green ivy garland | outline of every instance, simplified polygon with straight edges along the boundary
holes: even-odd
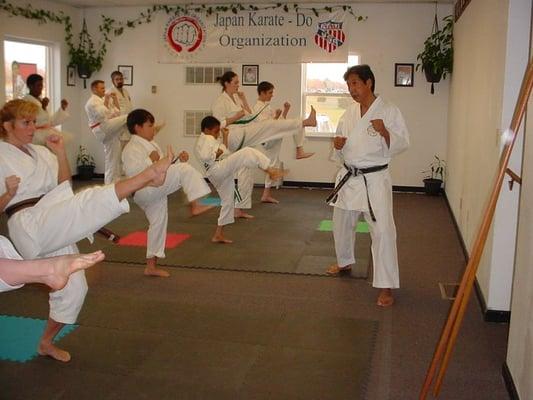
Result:
[[[231,12],[235,14],[241,11],[281,10],[285,12],[311,12],[318,17],[321,12],[346,11],[357,21],[364,21],[369,17],[357,15],[350,5],[337,5],[318,7],[314,6],[310,7],[300,6],[295,3],[278,3],[270,5],[258,6],[250,4],[233,3],[213,5],[202,4],[198,5],[191,4],[185,5],[154,5],[141,12],[137,18],[124,21],[118,21],[102,14],[102,21],[98,29],[103,38],[97,51],[86,29],[79,32],[79,40],[77,48],[73,43],[72,24],[70,17],[61,11],[57,13],[42,9],[35,9],[29,4],[23,7],[14,5],[4,0],[0,0],[0,10],[6,12],[12,16],[19,16],[29,19],[35,20],[40,24],[50,22],[63,24],[65,28],[65,41],[69,49],[70,63],[74,65],[84,61],[96,71],[100,70],[107,50],[106,44],[111,42],[113,37],[117,37],[123,34],[126,28],[132,29],[145,23],[150,23],[156,14],[162,12],[171,16],[175,16],[192,12],[209,16],[215,13]]]

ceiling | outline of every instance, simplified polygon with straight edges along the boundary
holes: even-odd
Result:
[[[92,7],[104,7],[127,6],[145,6],[157,4],[187,4],[194,3],[190,0],[106,0],[55,0],[54,2],[81,8]],[[456,0],[369,0],[353,0],[345,2],[345,4],[364,3],[436,3],[434,2],[452,4]],[[317,1],[301,0],[299,1],[293,1],[299,4],[312,3],[320,4],[329,3],[339,4],[344,2],[337,0],[327,0]],[[231,1],[226,2],[218,0],[203,0],[194,2],[197,4],[211,4],[230,3]],[[249,0],[241,3],[252,4],[261,4],[276,3],[279,1]],[[239,3],[238,1],[234,1],[235,3]]]

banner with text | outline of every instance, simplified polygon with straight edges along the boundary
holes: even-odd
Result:
[[[162,28],[162,34],[159,40],[158,61],[162,63],[241,63],[252,62],[256,64],[265,63],[345,62],[347,61],[348,52],[346,22],[354,19],[345,11],[326,13],[318,17],[311,12],[285,12],[278,10],[262,10],[260,11],[241,11],[236,14],[230,12],[224,13],[214,13],[208,16],[204,15],[191,14],[172,17],[160,16],[158,22]]]

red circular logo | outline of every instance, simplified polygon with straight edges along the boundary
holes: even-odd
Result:
[[[197,18],[189,16],[181,16],[170,21],[167,26],[165,33],[166,40],[171,49],[178,53],[184,51],[191,53],[198,49],[205,37],[205,30],[200,22]]]

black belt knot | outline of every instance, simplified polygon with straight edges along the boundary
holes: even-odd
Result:
[[[377,166],[365,168],[358,168],[354,166],[350,166],[345,163],[344,162],[344,166],[347,172],[335,187],[331,194],[327,197],[326,202],[328,204],[337,202],[338,197],[338,193],[340,190],[352,176],[362,175],[364,182],[367,195],[367,200],[370,214],[373,221],[375,222],[376,220],[370,200],[368,192],[368,187],[367,180],[365,174],[371,173],[386,169],[388,166],[388,164]]]

